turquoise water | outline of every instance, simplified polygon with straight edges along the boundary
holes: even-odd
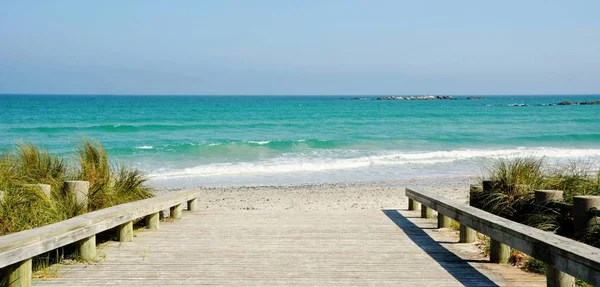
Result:
[[[585,159],[600,161],[600,106],[537,106],[564,101],[597,101],[600,96],[490,96],[483,100],[467,100],[463,97],[449,101],[359,101],[347,96],[332,97],[262,96],[80,96],[0,95],[0,148],[8,148],[25,141],[41,145],[54,153],[71,156],[75,145],[83,138],[99,140],[116,161],[138,167],[148,172],[154,184],[160,186],[254,184],[267,184],[407,178],[425,176],[477,175],[487,159],[528,155],[545,156],[552,160]],[[528,104],[523,107],[509,106],[513,104]]]

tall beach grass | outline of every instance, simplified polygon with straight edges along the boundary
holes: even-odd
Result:
[[[600,172],[591,161],[573,161],[560,165],[549,165],[544,158],[534,157],[524,157],[511,159],[504,158],[493,161],[487,168],[484,178],[491,181],[491,189],[485,192],[477,191],[471,193],[471,204],[489,212],[530,226],[577,240],[596,247],[600,247],[600,224],[596,224],[583,232],[575,233],[573,229],[573,219],[572,212],[568,210],[563,210],[536,203],[533,191],[534,189],[557,190],[563,190],[564,202],[573,204],[573,196],[584,195],[600,195]],[[525,270],[541,273],[545,272],[542,263],[530,257],[520,264]]]
[[[0,189],[2,193],[0,203],[0,235],[16,232],[48,224],[73,217],[88,211],[92,211],[124,203],[152,197],[151,191],[145,184],[147,180],[144,174],[139,170],[115,163],[111,163],[103,147],[100,143],[87,140],[83,140],[77,148],[77,156],[73,161],[54,155],[43,149],[32,144],[21,144],[10,150],[6,150],[0,153]],[[91,182],[87,206],[80,206],[67,194],[63,190],[64,182],[68,180],[83,180]],[[51,186],[51,193],[49,197],[33,184],[47,184]]]

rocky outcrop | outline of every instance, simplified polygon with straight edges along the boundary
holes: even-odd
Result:
[[[580,102],[574,101],[576,102],[564,101],[553,105],[555,105],[591,105],[600,105],[600,100],[596,101]]]
[[[377,100],[451,100],[455,99],[451,96],[441,96],[425,95],[423,96],[399,96],[379,97],[375,99]]]

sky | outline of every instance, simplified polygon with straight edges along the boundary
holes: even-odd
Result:
[[[582,1],[498,1],[302,0],[136,1],[64,1],[0,0],[0,93],[87,94],[177,94],[200,95],[373,95],[444,94],[456,95],[479,94],[599,94],[600,87],[600,0]]]

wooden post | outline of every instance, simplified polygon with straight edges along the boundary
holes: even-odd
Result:
[[[476,241],[476,234],[475,230],[472,229],[465,225],[461,223],[460,226],[460,236],[459,243],[471,243]]]
[[[510,247],[507,245],[495,240],[490,238],[490,262],[495,263],[508,263],[510,255]]]
[[[490,192],[495,188],[496,182],[488,179],[482,181],[482,191],[485,192]]]
[[[27,186],[38,189],[40,191],[48,198],[52,197],[51,196],[51,186],[47,184],[28,184]]]
[[[25,260],[7,267],[7,271],[8,273],[6,277],[8,281],[6,282],[8,287],[23,287],[32,285],[32,258]]]
[[[547,286],[559,287],[574,286],[575,278],[559,270],[554,268],[551,264],[546,263],[546,268]],[[535,200],[537,204],[544,205],[553,200],[556,201],[562,201],[564,192],[559,190],[534,190]]]
[[[421,205],[421,218],[432,218],[433,216],[433,214],[432,209],[422,204]]]
[[[170,208],[170,214],[171,218],[178,219],[182,218],[182,214],[183,208],[181,203]]]
[[[189,211],[193,211],[197,210],[198,202],[197,198],[193,198],[195,199],[188,200],[187,203],[187,210]]]
[[[452,221],[450,217],[445,216],[442,214],[438,212],[438,228],[448,228],[452,225],[451,224]]]
[[[547,269],[546,268],[547,286],[550,287],[574,287],[575,285],[575,278],[572,276],[549,266],[550,265],[546,265]]]
[[[82,260],[87,261],[91,261],[95,259],[96,255],[96,236],[94,235],[79,241],[79,255]]]
[[[146,216],[145,218],[145,222],[148,229],[155,230],[159,229],[160,219],[160,214],[158,211],[157,213],[153,213]]]
[[[536,203],[541,204],[545,204],[552,200],[557,201],[562,201],[563,199],[563,191],[557,190],[534,190],[534,194]]]
[[[576,234],[577,233],[582,232],[592,225],[595,221],[595,217],[589,212],[594,208],[600,208],[600,196],[574,196],[573,201],[574,230]]]
[[[83,207],[86,212],[88,205],[89,181],[64,181],[64,191],[68,194],[73,195],[75,199],[77,204],[79,204]]]
[[[415,200],[409,198],[408,201],[408,210],[419,210],[420,208],[420,203]]]
[[[133,223],[134,222],[130,221],[129,222],[122,224],[118,227],[118,237],[120,242],[131,242],[133,239]]]
[[[476,231],[474,230],[462,223],[460,223],[459,239],[459,243],[471,243],[476,241]],[[483,192],[483,185],[481,184],[472,184],[470,186],[470,190],[469,197],[466,201],[465,204],[473,205],[470,198],[472,193],[479,192]]]

